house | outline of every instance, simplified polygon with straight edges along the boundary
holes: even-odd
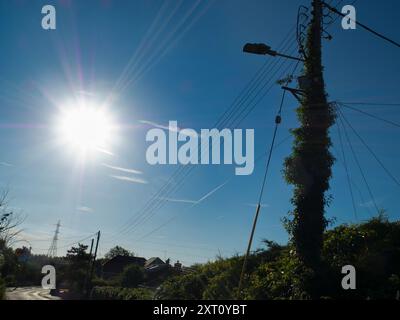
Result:
[[[163,261],[158,257],[153,257],[149,259],[145,262],[144,267],[147,268],[153,267],[156,266],[163,265],[166,263]]]
[[[156,272],[156,273],[162,270],[168,269],[169,265],[157,257],[152,257],[146,261],[144,266],[147,273],[152,273]]]
[[[104,277],[110,277],[119,274],[128,266],[134,264],[143,267],[145,266],[146,260],[146,259],[141,257],[123,256],[119,255],[105,262],[102,267],[102,272]]]

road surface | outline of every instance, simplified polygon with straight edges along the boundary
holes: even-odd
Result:
[[[60,300],[60,298],[58,297],[52,296],[49,294],[49,290],[43,289],[40,287],[18,287],[16,288],[7,288],[6,293],[6,299],[9,300]]]

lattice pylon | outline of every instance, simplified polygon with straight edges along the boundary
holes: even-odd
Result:
[[[55,257],[57,254],[57,244],[59,232],[60,227],[61,225],[59,220],[57,224],[56,223],[56,228],[55,233],[53,237],[52,242],[47,254],[48,257]]]

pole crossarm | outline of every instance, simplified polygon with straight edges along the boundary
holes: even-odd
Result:
[[[286,86],[282,86],[281,88],[286,91],[288,91],[300,102],[302,101],[301,98],[306,93],[303,90],[292,88]]]

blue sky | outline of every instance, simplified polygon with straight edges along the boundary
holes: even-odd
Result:
[[[293,29],[299,4],[308,5],[308,1],[283,0],[279,1],[145,1],[117,0],[56,1],[0,0],[1,53],[0,66],[0,186],[10,189],[11,206],[26,216],[22,238],[30,242],[35,253],[46,253],[56,224],[61,219],[59,253],[63,254],[70,244],[101,229],[100,254],[118,243],[142,256],[178,259],[187,264],[206,261],[221,253],[224,257],[245,250],[264,169],[265,157],[259,160],[251,176],[234,176],[234,166],[224,165],[199,166],[187,177],[179,190],[160,199],[163,206],[147,219],[127,229],[153,194],[158,191],[176,170],[177,166],[150,166],[146,161],[146,133],[152,127],[145,121],[166,126],[169,120],[176,120],[181,128],[211,128],[261,66],[275,58],[243,54],[242,47],[247,42],[266,42],[276,49],[291,29],[291,38],[284,50],[288,53],[295,49]],[[334,39],[323,43],[323,61],[329,99],[350,102],[400,103],[399,80],[400,66],[398,49],[361,29],[344,31],[339,20],[328,28]],[[57,143],[56,125],[61,106],[79,95],[95,102],[104,102],[112,91],[114,98],[107,111],[118,127],[110,147],[111,154],[97,152],[82,162],[71,147]],[[290,154],[291,140],[286,140],[274,152],[263,201],[264,205],[255,236],[254,248],[260,246],[263,238],[285,243],[288,237],[280,221],[290,209],[291,188],[282,179],[282,160]],[[335,164],[330,193],[334,198],[326,216],[337,218],[337,223],[362,221],[374,215],[370,197],[345,142],[357,213],[355,218],[342,159]],[[400,179],[399,167],[398,128],[344,108],[347,118],[394,176]],[[349,129],[349,135],[378,205],[386,210],[391,219],[398,219],[400,214],[398,200],[399,188],[387,175]],[[393,0],[359,1],[355,3],[358,20],[399,41],[400,2]],[[274,116],[281,96],[280,86],[274,85],[265,97],[238,128],[255,128],[255,158],[264,153],[272,137]],[[288,129],[298,126],[295,113],[296,101],[289,95],[285,102],[282,124],[278,134],[278,143],[288,136]],[[399,124],[400,116],[399,106],[355,106],[366,111]],[[46,4],[55,5],[57,12],[57,30],[46,31],[41,28],[41,7]],[[333,154],[341,158],[337,127],[332,127]],[[282,61],[284,69],[290,67],[290,61]],[[114,167],[138,171],[121,171]],[[122,180],[114,176],[132,178]]]

